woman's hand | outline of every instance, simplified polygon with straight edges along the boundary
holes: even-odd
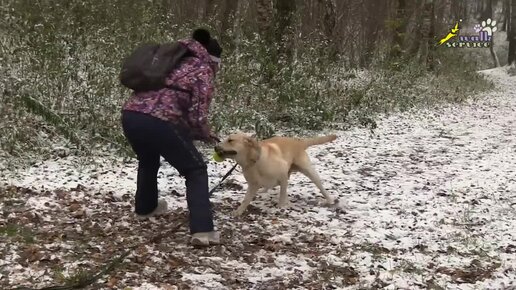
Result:
[[[205,140],[206,143],[211,144],[216,144],[221,142],[221,141],[218,136],[213,133],[210,133],[209,137]]]

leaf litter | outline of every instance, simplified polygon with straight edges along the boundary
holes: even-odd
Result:
[[[81,157],[65,156],[41,162],[20,170],[9,170],[3,165],[0,190],[0,288],[5,289],[24,286],[34,288],[56,285],[71,285],[87,281],[123,253],[127,253],[116,266],[91,284],[92,289],[479,289],[516,289],[516,171],[516,78],[508,76],[502,68],[482,72],[498,84],[495,91],[460,105],[444,105],[440,108],[422,109],[386,116],[378,121],[373,134],[367,129],[356,128],[339,132],[336,142],[308,149],[328,191],[340,200],[336,207],[325,207],[317,188],[301,175],[292,175],[288,190],[292,206],[286,210],[277,208],[278,188],[259,195],[241,219],[230,216],[243,197],[246,185],[240,171],[235,171],[230,181],[213,195],[217,229],[222,233],[223,245],[207,248],[195,248],[189,245],[184,183],[175,170],[164,162],[159,174],[160,193],[169,203],[170,213],[141,222],[132,215],[132,200],[135,187],[137,163],[104,154],[87,162]],[[215,185],[232,165],[227,161],[222,163],[208,162],[210,182]]]

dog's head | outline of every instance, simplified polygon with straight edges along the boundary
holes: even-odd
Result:
[[[260,153],[260,147],[256,139],[252,137],[242,133],[235,134],[231,134],[214,148],[218,155],[224,158],[228,158],[232,159],[236,161],[241,165],[246,164],[250,162],[255,162],[258,160]]]

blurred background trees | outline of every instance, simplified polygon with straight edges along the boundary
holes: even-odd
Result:
[[[490,14],[500,24],[494,51],[499,57],[500,65],[505,65],[509,59],[507,39],[515,39],[514,33],[505,36],[506,31],[514,31],[514,0],[255,0],[153,0],[143,1],[121,0],[41,0],[0,0],[0,98],[0,139],[2,149],[13,155],[36,148],[47,148],[46,143],[67,142],[71,146],[126,146],[119,127],[119,108],[129,93],[117,83],[120,61],[139,43],[149,41],[171,41],[188,36],[194,28],[201,26],[209,28],[221,39],[224,50],[222,69],[217,79],[217,95],[214,102],[212,121],[217,130],[226,131],[236,128],[253,131],[264,137],[285,129],[304,129],[343,128],[355,124],[373,127],[375,114],[407,109],[419,105],[432,105],[444,101],[459,101],[489,87],[488,83],[476,74],[475,70],[494,67],[489,49],[453,49],[435,46],[437,42],[459,19],[463,19],[461,30],[472,32],[472,26]],[[510,49],[515,54],[514,44]]]
[[[516,0],[512,0],[509,4],[509,0],[505,0],[504,3],[504,28],[507,32],[509,44],[508,55],[508,63],[513,65],[516,61]]]

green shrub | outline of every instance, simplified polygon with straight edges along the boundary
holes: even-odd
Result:
[[[182,23],[174,22],[179,16],[161,7],[166,1],[33,1],[2,1],[0,27],[0,96],[0,133],[1,149],[12,155],[22,156],[29,151],[50,154],[54,145],[63,142],[82,151],[99,146],[113,146],[123,152],[130,152],[120,129],[120,107],[130,92],[119,85],[118,74],[121,59],[142,41],[166,41],[186,37],[200,24],[197,20]],[[407,109],[420,104],[430,105],[443,101],[459,101],[476,92],[489,88],[486,81],[475,73],[475,67],[458,51],[441,51],[437,57],[441,63],[431,74],[416,62],[378,62],[367,70],[358,70],[347,67],[347,55],[330,56],[327,43],[309,39],[301,39],[303,45],[293,49],[292,58],[280,55],[276,46],[252,33],[247,32],[240,35],[238,41],[222,43],[226,48],[222,68],[217,78],[217,90],[212,109],[212,124],[219,131],[226,133],[235,129],[254,131],[261,137],[273,136],[277,130],[286,128],[319,130],[335,123],[364,125],[372,122],[376,113]],[[213,23],[202,24],[210,28]]]

